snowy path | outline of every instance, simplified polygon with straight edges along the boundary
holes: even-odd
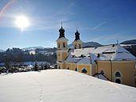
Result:
[[[120,85],[110,82],[102,80],[97,79],[93,77],[76,72],[72,71],[62,70],[45,70],[47,71],[37,72],[31,72],[19,73],[4,75],[0,75],[0,102],[136,102],[136,88],[131,87],[122,85]]]

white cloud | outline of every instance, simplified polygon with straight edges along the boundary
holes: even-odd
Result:
[[[103,22],[101,23],[100,23],[95,26],[90,29],[92,30],[97,30],[98,29],[107,23],[108,22]]]

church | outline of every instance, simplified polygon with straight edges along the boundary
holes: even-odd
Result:
[[[81,39],[80,38],[80,34],[77,30],[75,33],[75,37],[73,40],[73,48],[68,48],[68,40],[65,36],[65,31],[63,27],[61,25],[61,28],[59,30],[59,36],[57,40],[56,39],[57,45],[57,68],[60,69],[64,69],[76,71],[89,75],[96,77],[100,79],[106,80],[118,83],[136,87],[136,57],[134,56],[119,44],[115,44],[107,45],[101,47],[97,47],[83,48],[83,43]]]

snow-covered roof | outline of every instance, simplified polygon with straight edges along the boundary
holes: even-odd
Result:
[[[80,55],[89,56],[89,54],[93,52],[94,48],[84,48],[82,49],[75,49],[71,54],[77,57],[78,57],[82,56]]]
[[[136,88],[131,87],[114,83],[107,81],[101,80],[78,72],[67,70],[59,70],[55,69],[57,70],[47,70],[39,72],[27,72],[10,74],[4,75],[0,75],[0,102],[50,102],[136,102]]]
[[[95,77],[103,80],[107,80],[107,78],[101,74],[97,75]]]
[[[131,54],[132,53],[124,52],[117,52],[119,53],[114,53],[111,59],[112,60],[136,60],[136,57]]]
[[[90,58],[91,57],[86,57],[82,58],[79,62],[78,60],[77,64],[90,64],[91,63]]]
[[[119,45],[107,45],[109,46],[105,46],[94,48],[88,48],[80,49],[76,49],[73,51],[72,51],[70,55],[77,57],[81,57],[82,55],[87,57],[90,56],[91,53],[95,59],[91,59],[92,57],[90,58],[92,61],[97,60],[136,60],[136,57],[133,55],[128,51],[124,48]],[[97,59],[97,57],[99,53],[99,57]]]
[[[76,58],[72,55],[69,55],[66,60],[66,62],[75,63],[76,63],[80,60],[82,59],[77,57]]]
[[[105,73],[97,73],[93,76],[99,79],[106,80],[108,81],[108,78],[103,74]]]

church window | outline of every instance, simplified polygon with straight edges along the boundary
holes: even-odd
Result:
[[[75,50],[77,48],[76,44],[75,46]]]
[[[99,52],[97,55],[98,59],[100,56]]]
[[[116,72],[115,75],[115,77],[121,77],[121,76],[120,72]]]
[[[58,42],[58,48],[60,48],[60,44]]]
[[[121,82],[121,80],[120,79],[116,79],[115,82],[120,84]]]
[[[120,84],[121,82],[121,77],[122,77],[120,72],[116,72],[115,75],[115,82]]]
[[[65,48],[65,43],[63,43],[63,47]]]
[[[77,71],[77,68],[75,68],[75,71]]]
[[[81,48],[81,44],[79,44],[79,50]]]
[[[69,70],[69,66],[67,69]]]
[[[87,73],[87,71],[84,67],[82,70],[82,73]]]

